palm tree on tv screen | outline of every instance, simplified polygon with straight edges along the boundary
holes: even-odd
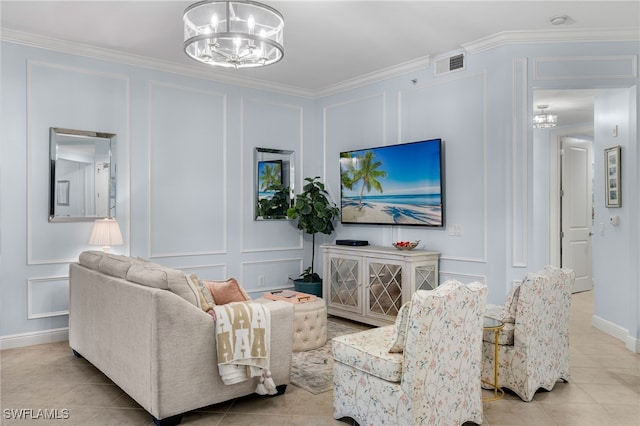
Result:
[[[354,159],[346,152],[340,153],[341,175],[341,186],[347,189],[352,190],[354,181],[353,183],[352,176],[355,171],[354,163],[355,163]]]
[[[377,179],[387,177],[387,172],[383,170],[377,170],[382,166],[382,162],[378,161],[375,161],[375,155],[370,151],[366,151],[364,157],[358,156],[357,161],[359,168],[354,168],[349,183],[352,187],[361,180],[362,182],[362,186],[360,192],[359,205],[358,209],[362,209],[363,205],[363,201],[364,191],[371,192],[372,188],[383,194],[383,189],[381,184]]]

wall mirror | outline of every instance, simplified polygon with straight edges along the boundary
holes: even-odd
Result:
[[[255,148],[254,159],[255,213],[255,220],[287,220],[286,210],[292,205],[294,193],[294,151],[263,148]]]
[[[98,218],[115,217],[116,183],[116,168],[113,158],[116,136],[115,134],[57,128],[50,128],[50,157],[49,222],[93,221]]]

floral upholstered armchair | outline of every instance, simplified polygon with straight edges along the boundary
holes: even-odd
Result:
[[[480,380],[483,319],[485,311],[487,294],[486,286],[479,283],[463,284],[456,281],[447,281],[432,291],[420,290],[414,293],[411,300],[400,309],[395,324],[335,338],[332,344],[334,363],[334,418],[351,417],[362,425],[460,425],[467,421],[482,423],[482,409]]]
[[[547,266],[536,273],[529,273],[521,284],[513,288],[503,306],[488,305],[486,315],[502,320],[505,325],[498,335],[498,382],[500,387],[512,390],[524,401],[531,401],[539,387],[551,391],[558,379],[569,380],[569,315],[571,296],[575,275],[571,270]],[[493,383],[495,348],[495,336],[493,331],[485,331],[483,346],[483,358],[482,379]]]

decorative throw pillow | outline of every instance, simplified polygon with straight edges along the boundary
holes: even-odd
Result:
[[[391,346],[389,350],[390,353],[402,353],[404,349],[408,324],[409,313],[410,309],[410,302],[406,302],[406,303],[402,305],[399,311],[394,324],[394,328],[392,336],[392,342]]]
[[[214,303],[217,305],[221,305],[233,302],[247,301],[252,300],[235,278],[231,278],[225,281],[202,280],[209,290],[213,298]]]
[[[206,312],[212,310],[215,304],[211,295],[211,293],[208,289],[198,278],[196,274],[192,274],[188,277],[195,286],[197,290],[200,301],[200,305],[203,311]]]

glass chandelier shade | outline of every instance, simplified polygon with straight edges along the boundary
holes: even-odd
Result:
[[[244,68],[266,66],[280,61],[284,57],[283,38],[284,19],[278,11],[262,3],[251,1],[225,1],[205,0],[191,5],[185,10],[183,18],[184,26],[184,49],[186,54],[197,61],[211,65],[235,68]]]
[[[533,127],[537,129],[542,129],[551,128],[557,126],[557,115],[553,114],[546,113],[545,109],[549,107],[548,105],[539,105],[537,109],[540,109],[540,114],[535,115],[533,118]]]

